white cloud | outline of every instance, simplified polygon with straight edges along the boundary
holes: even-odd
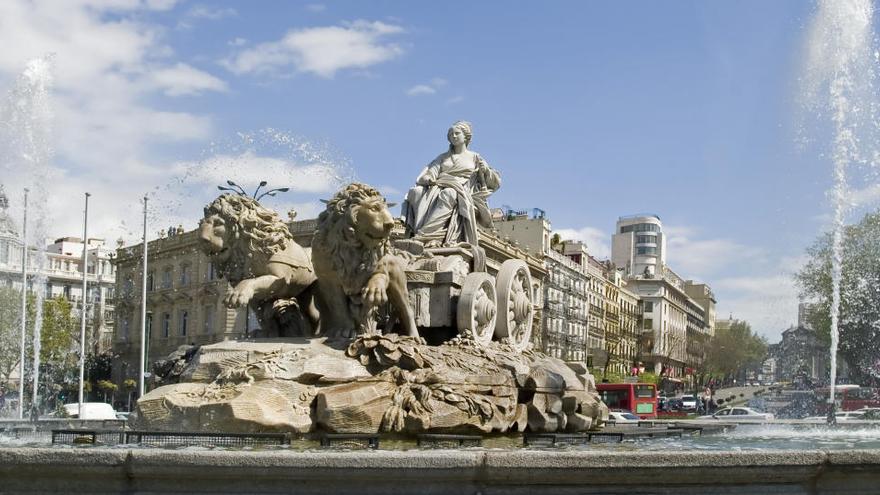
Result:
[[[606,259],[610,257],[611,251],[609,243],[610,235],[600,229],[588,226],[575,229],[558,229],[553,232],[559,234],[563,240],[570,240],[581,241],[585,243],[588,251],[592,256],[602,259]]]
[[[448,99],[446,103],[449,104],[456,104],[461,102],[464,101],[464,97],[460,95],[456,96]]]
[[[216,21],[230,17],[234,17],[238,15],[237,11],[232,8],[214,8],[203,5],[196,5],[188,10],[180,19],[177,24],[177,29],[185,30],[193,28],[194,23],[199,20]]]
[[[55,132],[50,141],[54,156],[47,173],[52,179],[43,183],[46,189],[46,202],[39,205],[49,217],[51,235],[76,235],[82,228],[81,198],[85,191],[91,191],[94,208],[90,208],[90,231],[99,236],[114,237],[120,230],[120,222],[140,216],[138,201],[144,192],[168,179],[167,165],[155,152],[175,143],[205,140],[214,132],[210,118],[204,115],[154,107],[155,96],[191,96],[207,91],[225,91],[226,83],[175,58],[172,51],[163,41],[162,29],[148,22],[148,10],[167,10],[174,6],[173,1],[87,0],[65,2],[62,9],[54,2],[6,0],[0,3],[0,45],[15,49],[0,50],[0,100],[29,60],[54,52],[54,83],[51,101]],[[3,160],[0,164],[0,179],[11,193],[34,181],[34,170],[13,160]],[[16,153],[21,128],[7,127],[5,134],[0,124],[0,153]],[[0,114],[0,120],[8,123],[12,116]]]
[[[187,12],[186,16],[199,19],[218,20],[225,18],[238,16],[238,14],[236,10],[232,8],[213,8],[203,5],[196,5]]]
[[[429,95],[434,94],[438,91],[429,85],[419,84],[408,89],[406,93],[408,96]]]
[[[290,67],[300,72],[310,73],[330,79],[340,70],[356,68],[361,69],[393,59],[402,55],[403,50],[399,45],[385,41],[388,36],[399,34],[404,31],[402,27],[381,22],[359,20],[338,26],[304,28],[289,31],[278,41],[263,43],[251,48],[237,53],[221,62],[227,69],[237,74],[254,73],[271,73]]]
[[[305,7],[308,11],[316,13],[323,12],[326,10],[326,5],[318,3],[310,3],[312,4],[307,4]]]
[[[732,267],[743,266],[748,266],[755,263],[757,258],[761,258],[765,254],[760,248],[749,246],[727,239],[698,239],[696,230],[686,226],[670,226],[664,225],[663,230],[667,238],[667,263],[672,269],[686,278],[706,280],[713,275],[719,274]]]
[[[748,322],[757,333],[765,335],[772,343],[780,340],[781,332],[797,321],[798,292],[791,273],[780,272],[775,274],[750,277],[746,276],[723,278],[713,281],[710,285],[716,293],[723,293],[724,297],[719,297],[717,309],[717,318],[725,319],[731,316]]]
[[[418,84],[408,89],[405,93],[409,96],[429,95],[436,94],[439,89],[447,85],[448,81],[443,78],[436,77],[431,79],[430,83]]]
[[[227,42],[227,46],[238,47],[242,46],[248,43],[247,39],[239,37],[237,37]]]
[[[177,63],[175,66],[158,69],[149,73],[152,80],[167,96],[197,95],[205,91],[227,91],[227,83],[205,72],[183,63]]]

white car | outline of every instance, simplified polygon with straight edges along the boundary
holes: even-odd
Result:
[[[837,422],[854,420],[862,420],[866,419],[866,412],[863,410],[859,410],[855,411],[841,411],[835,413],[835,419]],[[804,418],[804,421],[825,423],[827,420],[827,416],[812,416]]]
[[[608,421],[617,424],[636,424],[639,422],[640,418],[636,415],[628,411],[610,411]]]
[[[697,408],[697,398],[693,395],[682,395],[680,399],[681,399],[682,403],[682,411],[695,411]]]
[[[696,419],[717,419],[727,421],[765,421],[774,419],[774,415],[770,413],[762,413],[747,407],[728,407],[717,410],[713,415],[700,416]]]
[[[108,420],[117,419],[116,413],[111,404],[100,402],[82,402],[83,414],[83,419]],[[63,406],[68,417],[73,418],[78,418],[79,414],[79,403],[71,403]]]

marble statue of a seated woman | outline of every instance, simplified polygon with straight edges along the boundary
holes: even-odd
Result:
[[[472,136],[471,123],[460,121],[450,127],[447,134],[449,149],[433,160],[422,172],[416,181],[416,186],[409,190],[402,208],[408,235],[428,246],[449,246],[466,243],[476,246],[478,242],[477,226],[491,227],[491,220],[486,198],[500,187],[500,175],[487,164],[479,154],[468,149]]]

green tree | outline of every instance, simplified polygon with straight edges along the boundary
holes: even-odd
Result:
[[[876,382],[880,377],[880,358],[877,351],[880,340],[880,241],[880,211],[867,214],[858,224],[846,226],[844,230],[841,270],[839,328],[839,354],[850,366],[850,372],[854,379],[862,383]],[[809,322],[823,340],[830,341],[830,311],[832,296],[831,257],[831,233],[820,236],[807,251],[808,261],[796,277],[803,297],[817,302],[817,310],[812,313]]]
[[[44,400],[56,397],[63,392],[78,389],[79,347],[79,329],[78,320],[73,313],[71,303],[64,298],[60,297],[45,300],[43,304],[43,316],[40,341],[41,381],[42,396]]]
[[[108,394],[110,398],[109,403],[113,403],[115,397],[115,393],[118,389],[117,385],[111,381],[107,380],[99,380],[97,383],[98,388],[103,392],[105,402],[108,402]]]
[[[21,291],[7,287],[0,287],[0,386],[3,386],[9,382],[10,375],[18,369],[20,358],[20,348],[21,338],[20,334],[21,298]],[[27,300],[27,334],[26,345],[30,345],[30,335],[32,334],[34,317],[34,297],[30,294]]]
[[[706,366],[714,376],[726,381],[736,378],[743,379],[748,371],[756,369],[760,367],[767,355],[767,343],[765,338],[754,333],[747,322],[735,319],[730,326],[717,328],[714,338],[710,341],[706,357]]]

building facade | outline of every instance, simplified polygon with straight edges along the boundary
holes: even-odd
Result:
[[[641,303],[638,294],[631,290],[623,276],[607,261],[601,261],[590,255],[586,246],[583,242],[555,239],[551,234],[551,224],[542,210],[534,209],[530,215],[528,211],[495,211],[495,228],[499,235],[513,240],[530,252],[541,253],[548,273],[544,286],[544,316],[542,320],[542,331],[544,338],[543,351],[565,360],[582,363],[600,374],[607,372],[625,374],[638,363],[641,314]]]
[[[90,238],[87,242],[75,237],[63,237],[50,242],[38,242],[40,248],[30,243],[27,249],[27,290],[45,299],[63,297],[72,303],[73,317],[80,319],[84,306],[86,309],[87,337],[87,349],[94,354],[109,350],[115,321],[115,269],[113,262],[114,251],[105,245],[104,239]],[[7,287],[20,291],[22,287],[22,275],[23,245],[18,224],[8,215],[8,200],[0,186],[0,286]],[[87,250],[87,294],[83,295],[83,268],[82,257],[84,248]],[[16,380],[20,373],[15,373]]]
[[[618,268],[623,269],[626,276],[652,277],[659,274],[666,263],[666,238],[662,230],[662,225],[659,216],[651,214],[641,214],[621,217],[617,221],[616,230],[612,237],[612,261]]]
[[[244,336],[249,331],[247,309],[229,309],[222,303],[230,284],[218,277],[207,257],[198,248],[198,234],[196,230],[185,232],[181,229],[173,229],[148,243],[146,326],[146,350],[147,371],[151,369],[150,363],[163,359],[182,345],[195,344],[202,345]],[[118,249],[116,258],[117,280],[116,331],[113,338],[113,351],[119,356],[114,364],[114,381],[120,383],[127,379],[137,379],[140,350],[143,245],[134,245]]]

